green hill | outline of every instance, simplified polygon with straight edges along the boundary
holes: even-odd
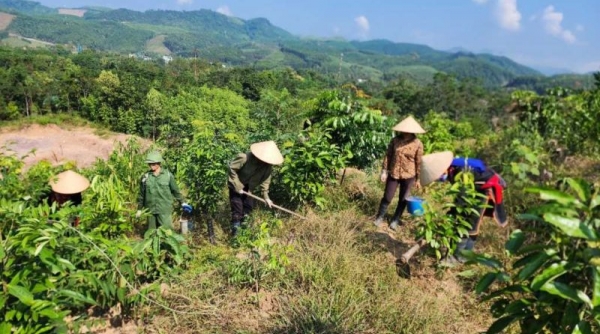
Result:
[[[539,72],[504,57],[464,52],[455,53],[437,50],[425,45],[392,42],[387,40],[358,41],[303,39],[273,25],[265,18],[246,20],[227,16],[208,10],[185,11],[151,10],[140,12],[126,9],[88,8],[83,18],[58,14],[57,10],[31,1],[0,0],[0,7],[17,16],[5,31],[16,35],[57,44],[81,45],[85,48],[124,53],[144,53],[157,56],[168,54],[186,57],[196,55],[200,57],[233,65],[253,66],[260,68],[290,67],[298,69],[312,69],[323,73],[336,74],[340,80],[371,81],[392,80],[398,76],[406,76],[420,83],[428,83],[436,72],[446,72],[461,78],[476,78],[489,87],[504,86],[523,76],[538,78],[544,78]]]

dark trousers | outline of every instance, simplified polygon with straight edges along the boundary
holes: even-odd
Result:
[[[250,197],[246,195],[242,195],[237,192],[232,185],[228,184],[229,193],[229,197],[231,209],[232,218],[231,222],[241,222],[245,216],[249,215],[253,209],[254,205],[254,200]],[[244,191],[248,191],[248,186],[244,186]]]
[[[384,194],[380,204],[380,208],[387,207],[392,201],[398,187],[400,188],[399,193],[399,201],[392,220],[399,220],[407,205],[407,199],[410,195],[410,191],[413,186],[415,182],[415,178],[403,179],[398,180],[388,176],[386,183]],[[381,215],[385,214],[385,212],[380,212]]]

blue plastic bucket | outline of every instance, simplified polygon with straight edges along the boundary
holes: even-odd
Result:
[[[425,203],[424,199],[414,196],[410,196],[412,197],[407,198],[407,206],[409,214],[410,214],[414,216],[420,216],[424,214],[425,210],[423,204]]]

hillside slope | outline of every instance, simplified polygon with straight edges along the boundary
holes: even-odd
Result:
[[[485,54],[439,51],[424,45],[391,42],[387,40],[355,41],[302,39],[272,24],[265,18],[246,20],[227,16],[208,10],[185,11],[153,10],[142,12],[125,9],[114,10],[87,8],[83,18],[70,15],[59,15],[58,10],[30,1],[0,0],[0,8],[17,16],[6,29],[13,34],[59,44],[75,45],[98,50],[128,53],[134,52],[161,55],[171,54],[186,57],[193,55],[233,65],[249,65],[261,68],[271,68],[288,66],[298,69],[312,69],[326,73],[336,73],[342,71],[342,79],[380,81],[387,75],[409,75],[426,82],[438,71],[454,74],[460,78],[476,77],[489,87],[502,86],[521,76],[541,77],[541,73],[506,58]]]

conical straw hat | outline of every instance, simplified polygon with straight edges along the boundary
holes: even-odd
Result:
[[[438,152],[422,156],[422,160],[420,176],[420,182],[422,186],[427,185],[440,178],[446,171],[450,166],[453,160],[453,153],[449,151],[442,152]]]
[[[424,133],[426,132],[420,125],[412,116],[409,116],[393,127],[394,132],[395,131],[407,133]]]
[[[275,141],[266,141],[264,142],[255,143],[250,146],[251,153],[262,161],[269,164],[274,165],[280,165],[285,160],[276,145]]]
[[[89,187],[90,183],[88,179],[81,175],[73,171],[69,170],[59,174],[49,182],[53,191],[57,193],[66,195],[71,194],[81,193]]]

